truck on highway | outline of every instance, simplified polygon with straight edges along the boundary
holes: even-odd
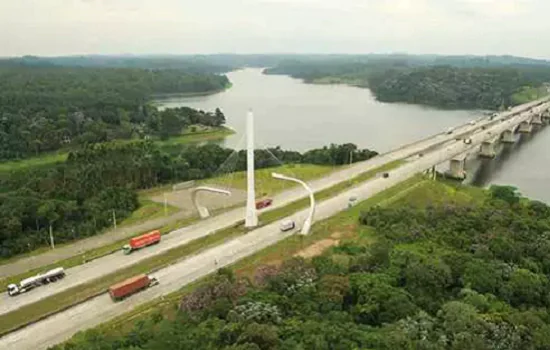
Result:
[[[270,198],[266,198],[268,199],[259,200],[261,201],[256,202],[256,209],[262,209],[271,205],[272,203],[272,199]]]
[[[7,292],[9,296],[15,296],[26,292],[36,287],[56,281],[65,277],[65,272],[62,267],[58,267],[48,271],[42,274],[38,274],[34,276],[26,278],[20,281],[19,284],[9,284],[7,288]]]
[[[122,249],[125,255],[129,255],[132,251],[140,249],[150,245],[159,243],[161,239],[161,235],[160,231],[156,230],[151,232],[150,232],[130,239],[129,244],[124,245]]]
[[[111,286],[109,289],[109,293],[113,301],[119,301],[133,294],[150,287],[158,284],[158,280],[145,274],[141,274]]]

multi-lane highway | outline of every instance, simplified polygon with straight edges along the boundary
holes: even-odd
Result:
[[[157,272],[161,284],[117,304],[113,304],[105,294],[15,332],[7,335],[0,339],[0,349],[38,349],[54,344],[71,336],[76,331],[93,326],[131,309],[136,305],[155,297],[177,290],[183,285],[215,270],[214,259],[219,261],[219,267],[234,262],[292,234],[292,232],[280,233],[277,222],[255,230],[244,236],[223,244]],[[324,219],[346,208],[350,194],[356,196],[359,200],[363,200],[420,172],[468,150],[494,135],[500,134],[530,117],[526,114],[513,116],[514,110],[507,114],[492,120],[485,119],[473,125],[466,125],[456,129],[452,134],[441,134],[353,166],[311,184],[317,191],[393,160],[405,158],[419,152],[425,155],[390,172],[389,178],[377,178],[325,201],[318,205],[316,213],[316,220]],[[3,298],[0,307],[0,312],[5,313],[106,274],[195,239],[242,220],[244,210],[240,209],[210,219],[189,227],[174,232],[166,237],[162,244],[129,256],[114,254],[68,270],[68,278],[58,283],[42,287],[13,299]],[[278,206],[304,196],[299,191],[293,190],[280,195]],[[467,134],[471,140],[470,144],[454,140],[460,134]],[[306,217],[306,209],[291,216],[299,222]]]
[[[244,216],[244,208],[239,208],[172,232],[164,237],[162,243],[133,253],[129,255],[123,255],[122,252],[108,255],[74,267],[67,269],[67,278],[55,283],[46,285],[16,297],[10,297],[4,292],[0,297],[0,314],[4,314],[79,285],[89,282],[105,275],[127,267],[166,251],[235,224],[242,220]],[[320,179],[311,182],[312,189],[317,192],[330,187],[347,179],[351,179],[365,172],[397,159],[403,159],[420,152],[426,153],[431,149],[436,149],[454,141],[457,135],[473,133],[484,125],[492,125],[500,121],[496,119],[491,121],[487,118],[473,126],[469,124],[458,128],[451,134],[443,133],[379,156],[365,162],[359,163]],[[266,209],[271,210],[288,204],[307,195],[301,188],[294,188],[276,196],[272,207]]]
[[[333,173],[323,178],[310,182],[313,191],[319,191],[332,186],[342,181],[356,176],[375,167],[397,159],[403,159],[420,152],[425,152],[446,142],[454,140],[457,136],[467,134],[482,127],[491,125],[501,119],[506,119],[511,115],[530,107],[536,103],[519,106],[510,111],[504,112],[492,120],[487,117],[473,125],[466,124],[456,128],[452,134],[440,133],[414,143],[405,146],[365,162],[358,163],[352,166]],[[121,237],[109,237],[104,234],[99,237],[93,237],[71,245],[60,247],[54,250],[30,257],[20,259],[12,263],[0,265],[0,277],[5,277],[20,274],[32,269],[39,268],[73,256],[100,244],[104,245],[119,240]],[[242,218],[243,209],[239,208],[189,227],[204,232],[210,232],[208,227],[214,227],[218,229],[232,225]],[[297,188],[282,193],[274,197],[274,206],[266,209],[271,210],[306,196],[301,189]],[[89,243],[93,246],[81,247]]]
[[[11,333],[0,339],[0,349],[40,349],[64,341],[77,331],[94,326],[119,315],[149,300],[177,290],[186,284],[211,273],[220,267],[231,264],[295,233],[295,231],[281,233],[277,222],[252,231],[246,235],[220,245],[159,271],[154,275],[159,279],[160,284],[119,303],[113,303],[106,293],[91,300],[15,332]],[[430,152],[390,172],[390,176],[386,178],[379,177],[320,203],[317,208],[315,221],[321,220],[333,215],[347,207],[349,197],[354,194],[360,201],[370,197],[452,157],[467,151],[487,138],[487,133],[493,134],[502,132],[525,120],[526,115],[520,115],[507,120],[498,122],[491,127],[471,134],[472,144],[467,144],[461,141],[452,142]],[[302,210],[289,217],[300,223],[307,217],[307,210]],[[218,265],[214,264],[217,259]]]

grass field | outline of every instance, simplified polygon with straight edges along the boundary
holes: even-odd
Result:
[[[68,150],[60,150],[60,151],[49,153],[45,153],[39,156],[24,159],[20,160],[10,161],[0,163],[0,172],[4,172],[29,168],[35,168],[46,166],[50,166],[57,163],[64,162],[67,158],[68,154]],[[227,136],[234,133],[231,129],[223,127],[222,128],[210,129],[194,132],[186,132],[180,136],[171,138],[163,141],[155,141],[161,145],[170,145],[192,143],[215,140],[222,139]],[[132,142],[136,140],[119,140],[115,142]]]
[[[256,193],[257,197],[270,196],[297,186],[297,184],[286,181],[279,180],[272,177],[270,173],[274,172],[293,177],[296,177],[304,181],[308,181],[322,177],[336,170],[342,169],[343,167],[324,166],[308,164],[291,164],[276,167],[256,170],[255,175]],[[201,181],[204,184],[212,184],[224,187],[229,187],[246,190],[247,184],[247,178],[246,171],[241,171]]]
[[[33,321],[41,318],[45,315],[57,312],[93,296],[104,292],[111,284],[139,273],[149,273],[174,263],[191,254],[195,254],[200,251],[241,235],[245,233],[242,223],[238,226],[227,228],[210,235],[173,249],[140,262],[128,268],[118,271],[86,284],[79,286],[6,314],[0,316],[0,335]],[[317,201],[321,201],[342,192],[359,183],[375,177],[377,173],[397,167],[403,162],[395,161],[384,166],[372,170],[361,175],[352,181],[348,181],[338,184],[316,194]],[[298,210],[304,208],[308,205],[308,198],[294,202],[284,207],[278,208],[259,216],[261,225],[265,225],[285,217]],[[381,198],[396,191],[399,192],[402,186],[398,185],[395,190],[389,189]],[[371,202],[381,200],[377,195],[365,202]],[[407,181],[405,186],[411,186]]]
[[[548,91],[544,86],[536,88],[534,87],[526,86],[520,91],[514,94],[511,99],[514,104],[518,105],[530,102],[539,99],[548,95]]]

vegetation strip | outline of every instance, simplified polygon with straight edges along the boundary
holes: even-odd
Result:
[[[226,240],[244,234],[241,224],[227,228],[181,246],[171,249],[166,252],[144,260],[129,267],[82,285],[67,290],[0,316],[0,335],[8,333],[63,310],[104,292],[111,284],[140,273],[149,273],[162,268],[207,248],[214,246]],[[344,191],[358,184],[374,177],[377,173],[398,167],[404,161],[397,160],[362,174],[352,180],[340,183],[317,193],[316,197],[319,201],[326,199]],[[296,211],[307,206],[309,199],[305,198],[291,203],[285,206],[260,215],[261,224],[265,225],[287,216]]]

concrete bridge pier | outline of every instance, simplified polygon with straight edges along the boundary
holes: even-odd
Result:
[[[455,157],[450,160],[450,170],[448,174],[451,178],[459,180],[464,180],[466,177],[465,164],[466,156],[464,155],[460,155]]]
[[[490,158],[494,158],[496,155],[496,149],[498,138],[492,138],[494,139],[487,140],[482,143],[480,147],[480,155],[481,157]]]
[[[532,131],[533,126],[532,125],[529,121],[525,121],[521,123],[520,123],[518,132],[519,131],[521,133],[531,133]]]
[[[538,125],[542,125],[543,123],[542,115],[541,113],[537,113],[533,115],[531,122],[531,124]]]
[[[503,132],[501,141],[504,143],[515,143],[516,140],[515,139],[514,130],[512,129],[508,129],[510,130],[506,130]]]

